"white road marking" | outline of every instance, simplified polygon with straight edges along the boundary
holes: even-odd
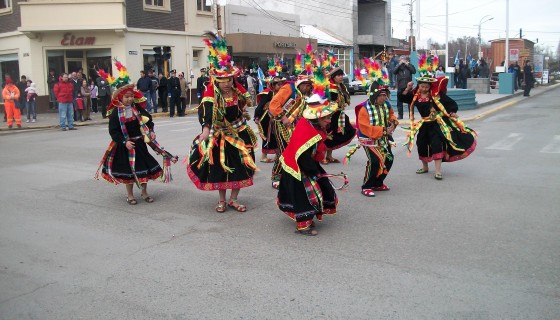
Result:
[[[560,135],[555,135],[552,141],[540,150],[541,153],[560,153]]]
[[[516,144],[523,139],[524,135],[523,134],[515,133],[510,133],[507,137],[498,141],[494,143],[485,149],[504,150],[512,150],[514,145]]]

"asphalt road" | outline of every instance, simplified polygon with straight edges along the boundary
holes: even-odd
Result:
[[[435,181],[432,173],[421,175],[413,173],[420,165],[414,150],[409,158],[402,146],[395,149],[395,163],[386,181],[392,191],[377,193],[377,198],[364,198],[359,192],[367,157],[359,150],[348,166],[328,165],[326,171],[349,173],[350,187],[339,194],[339,214],[318,224],[318,237],[296,236],[294,223],[277,209],[269,178],[272,164],[260,164],[253,188],[243,189],[238,199],[249,207],[243,215],[230,209],[221,215],[214,211],[218,193],[197,191],[186,175],[184,164],[173,165],[174,181],[170,184],[150,183],[148,187],[156,202],[127,205],[124,188],[92,179],[110,138],[105,127],[89,126],[67,132],[52,129],[0,136],[0,188],[0,319],[524,319],[560,319],[560,199],[560,107],[560,89],[555,89],[468,124],[480,133],[476,152],[465,160],[443,165],[444,181]],[[195,117],[155,119],[158,140],[168,150],[184,159],[199,126]],[[405,134],[398,132],[394,137],[401,143]],[[334,151],[340,160],[347,149]]]

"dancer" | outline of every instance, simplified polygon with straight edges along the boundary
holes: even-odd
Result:
[[[127,69],[118,61],[114,61],[119,73],[119,78],[114,78],[101,69],[97,73],[111,86],[116,88],[112,96],[112,101],[108,107],[107,114],[109,118],[109,133],[112,140],[102,159],[95,177],[99,180],[99,171],[102,170],[101,175],[106,181],[116,184],[125,184],[127,195],[126,202],[131,205],[137,205],[133,192],[133,183],[141,188],[141,197],[147,204],[155,201],[147,192],[147,181],[162,178],[163,183],[172,181],[170,169],[171,162],[176,163],[177,157],[164,150],[157,142],[151,115],[144,109],[146,99],[140,92],[135,89],[135,84],[130,84]],[[163,156],[164,170],[158,163],[148,151],[148,145],[157,153]]]
[[[198,189],[208,191],[219,190],[219,200],[215,210],[220,213],[226,211],[226,190],[231,189],[231,193],[227,205],[239,212],[244,212],[248,209],[238,201],[238,196],[241,188],[250,187],[253,183],[253,175],[257,168],[254,161],[254,150],[257,140],[255,133],[247,124],[247,117],[246,108],[251,102],[249,94],[241,85],[235,82],[234,78],[239,70],[233,66],[233,62],[227,52],[227,45],[224,39],[210,32],[206,32],[204,40],[210,51],[209,60],[210,67],[209,74],[211,78],[198,109],[199,121],[202,127],[202,132],[193,141],[188,158],[187,173],[189,177]]]
[[[312,84],[311,80],[313,72],[313,52],[311,43],[308,43],[305,54],[298,53],[296,57],[295,70],[298,77],[295,83],[288,83],[281,87],[279,91],[272,99],[269,106],[269,112],[273,121],[272,131],[276,138],[278,147],[276,160],[272,169],[272,188],[278,189],[282,169],[278,159],[288,144],[294,128],[306,107],[306,98],[310,96],[312,92]]]
[[[285,83],[286,79],[279,76],[282,66],[281,60],[277,58],[274,60],[270,59],[268,73],[269,77],[265,80],[268,84],[268,87],[258,94],[256,98],[258,104],[254,114],[254,120],[257,124],[262,141],[261,155],[260,162],[267,163],[275,162],[275,159],[269,159],[266,155],[271,154],[275,155],[278,147],[275,135],[272,132],[272,127],[273,123],[268,112],[270,102],[275,94],[276,94]]]
[[[313,219],[321,221],[324,214],[335,214],[338,201],[335,191],[332,185],[320,163],[324,158],[327,147],[325,143],[327,134],[326,130],[337,107],[336,103],[331,102],[327,99],[329,83],[320,67],[316,69],[314,81],[314,94],[307,100],[308,106],[303,112],[303,118],[298,121],[291,138],[280,158],[282,170],[277,202],[279,209],[296,222],[296,232],[304,235],[313,236],[318,235]]]
[[[418,86],[412,90],[413,82],[409,82],[403,92],[399,96],[403,101],[410,104],[410,126],[406,144],[410,155],[415,137],[419,156],[423,166],[415,172],[421,174],[429,172],[428,162],[435,161],[435,179],[442,180],[441,166],[442,162],[451,162],[464,159],[476,149],[476,132],[465,125],[457,116],[458,107],[455,101],[446,95],[447,77],[433,78],[433,74],[437,68],[438,62],[437,56],[427,57],[424,53],[419,59],[419,72],[422,76],[417,78]],[[423,119],[414,123],[414,105],[418,110]]]
[[[362,147],[366,153],[368,160],[362,186],[362,194],[367,197],[375,197],[375,191],[388,191],[389,187],[383,183],[393,165],[392,140],[392,134],[398,124],[394,111],[387,100],[389,92],[388,87],[389,79],[387,70],[381,67],[378,62],[365,57],[364,62],[368,77],[372,82],[368,92],[368,100],[355,107],[357,129],[359,144],[348,152],[345,159],[346,164],[352,155],[358,148]],[[365,83],[365,79],[360,75],[360,70],[356,68],[355,75]]]
[[[348,105],[350,105],[350,96],[348,90],[343,82],[344,75],[344,71],[339,67],[337,59],[333,52],[327,51],[324,59],[328,61],[328,74],[330,82],[330,86],[329,90],[330,96],[330,100],[336,102],[338,107],[336,112],[333,114],[331,124],[327,130],[328,134],[328,138],[325,143],[328,149],[325,158],[321,164],[336,163],[340,163],[340,161],[332,156],[332,152],[350,143],[356,134],[356,130],[350,122],[348,117],[344,112],[344,108]]]

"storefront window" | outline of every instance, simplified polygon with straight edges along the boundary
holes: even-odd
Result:
[[[143,70],[150,70],[150,69],[154,70],[155,74],[159,74],[161,71],[164,75],[168,76],[169,71],[172,69],[172,51],[166,52],[162,51],[163,55],[157,55],[153,49],[143,49]]]
[[[111,49],[92,49],[94,50],[89,50],[85,51],[86,57],[87,72],[84,67],[84,71],[86,72],[88,79],[91,78],[95,79],[97,76],[97,69],[102,69],[108,72],[108,73],[112,73]]]
[[[97,76],[96,69],[104,69],[107,73],[112,73],[111,56],[111,49],[94,49],[92,50],[47,50],[47,63],[48,67],[46,71],[48,73],[50,69],[54,70],[56,75],[59,75],[65,72],[68,73],[75,72],[82,68],[87,78],[94,78]]]
[[[2,89],[5,84],[5,75],[8,73],[15,82],[20,77],[19,72],[19,64],[17,52],[12,54],[8,54],[0,55],[0,69],[1,81]],[[0,101],[3,99],[0,97]]]

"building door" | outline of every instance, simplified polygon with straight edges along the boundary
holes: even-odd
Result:
[[[83,59],[67,59],[66,62],[66,69],[69,74],[73,73],[71,72],[76,72],[80,69],[83,69]]]

